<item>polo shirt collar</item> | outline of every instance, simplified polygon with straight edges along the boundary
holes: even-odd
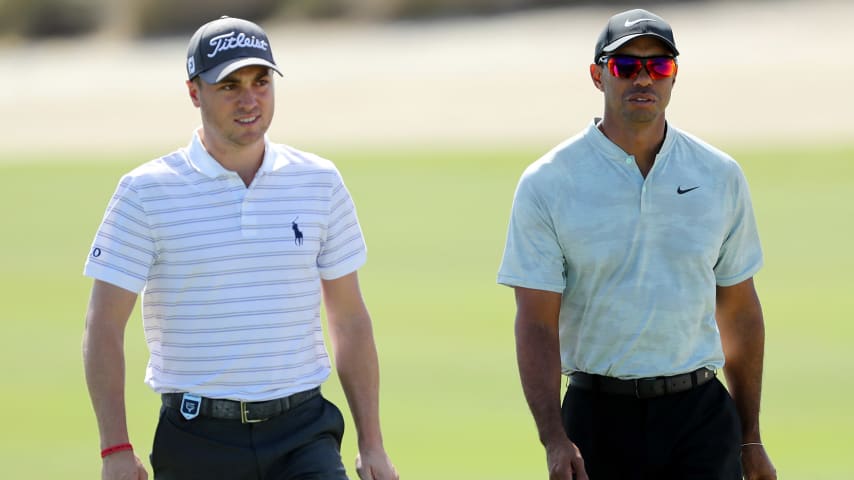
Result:
[[[585,136],[596,147],[597,151],[601,152],[607,157],[611,159],[620,160],[624,159],[628,154],[617,145],[610,140],[598,127],[602,119],[595,117],[588,127]],[[668,122],[666,124],[665,139],[659,151],[658,156],[663,156],[668,154],[674,143],[676,136]]]
[[[211,178],[215,178],[228,175],[233,173],[225,168],[211,156],[204,146],[199,135],[200,128],[194,132],[193,137],[187,149],[189,162],[192,167],[199,172]],[[274,166],[276,162],[276,155],[270,145],[268,137],[265,135],[264,139],[265,147],[265,151],[263,160],[257,175],[268,173],[274,170]]]

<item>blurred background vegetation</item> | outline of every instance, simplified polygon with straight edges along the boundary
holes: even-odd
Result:
[[[426,20],[464,15],[489,15],[543,7],[583,5],[616,5],[627,4],[626,0],[242,0],[238,2],[230,0],[127,0],[119,2],[112,0],[0,0],[0,36],[31,39],[88,35],[102,30],[118,30],[131,36],[142,37],[183,34],[196,28],[200,18],[215,18],[223,14],[261,21],[273,17],[314,20],[351,19],[364,21]],[[654,3],[700,3],[705,0],[659,0]]]

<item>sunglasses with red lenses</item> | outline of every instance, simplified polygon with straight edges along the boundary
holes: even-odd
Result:
[[[653,80],[657,80],[674,76],[677,71],[677,62],[675,57],[664,56],[641,57],[625,55],[602,56],[599,62],[604,64],[608,70],[613,76],[624,79],[633,79],[640,73],[642,69],[646,69],[649,75]]]

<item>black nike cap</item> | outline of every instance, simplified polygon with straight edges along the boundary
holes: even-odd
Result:
[[[190,80],[198,76],[210,84],[217,83],[231,73],[243,67],[258,65],[268,67],[282,75],[275,63],[268,37],[264,30],[255,23],[241,19],[224,16],[203,25],[194,33],[189,43],[187,57],[187,73]]]
[[[671,26],[662,18],[646,10],[640,9],[634,9],[617,14],[610,18],[606,26],[600,34],[595,46],[594,63],[598,63],[601,56],[612,52],[634,39],[645,36],[655,37],[664,42],[672,51],[674,56],[679,55]]]

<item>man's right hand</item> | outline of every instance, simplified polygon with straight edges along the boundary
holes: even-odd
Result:
[[[547,462],[550,480],[589,480],[584,465],[584,461],[577,446],[568,439],[564,437],[563,439],[552,442],[546,446]]]
[[[132,451],[123,451],[108,456],[103,460],[102,471],[102,480],[148,480],[148,475],[142,462]]]

